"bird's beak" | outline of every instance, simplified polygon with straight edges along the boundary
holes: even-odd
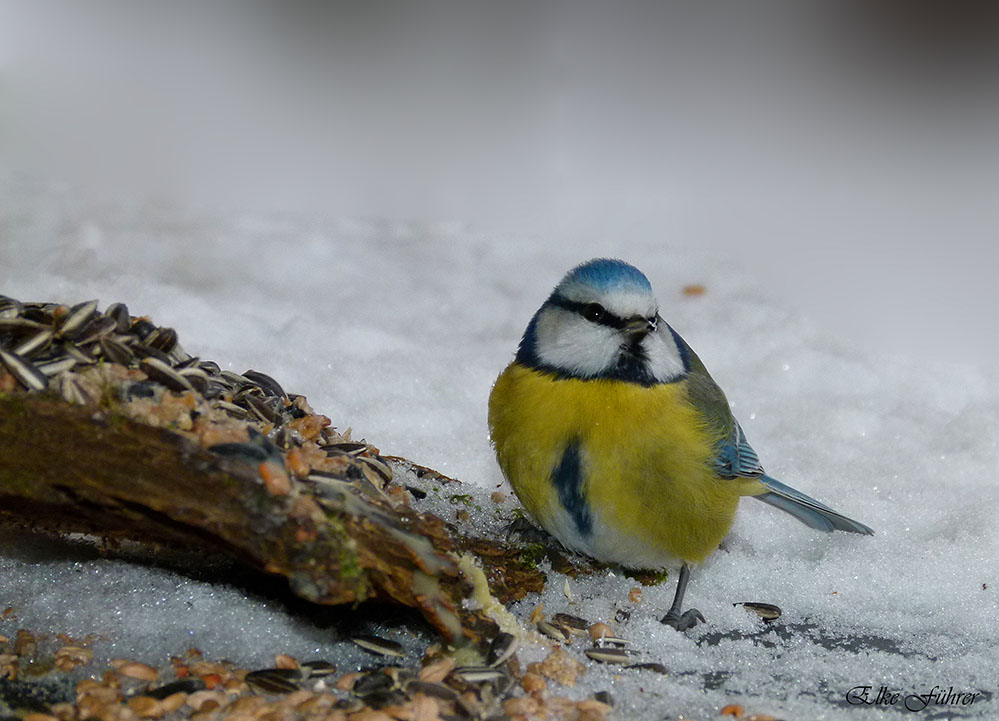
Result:
[[[656,330],[656,318],[648,318],[641,316],[634,316],[626,320],[622,333],[633,341],[638,341],[648,334]]]

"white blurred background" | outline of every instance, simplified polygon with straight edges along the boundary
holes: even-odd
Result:
[[[510,232],[536,236],[537,243],[660,238],[730,256],[756,281],[839,337],[883,350],[992,363],[999,343],[992,316],[999,303],[995,280],[999,257],[999,6],[993,3],[851,0],[839,3],[428,1],[234,3],[4,2],[0,7],[0,162],[15,178],[64,183],[69,195],[100,206],[148,203],[212,212],[277,212],[329,217],[461,222],[501,238]],[[11,197],[0,199],[0,212],[13,212]]]

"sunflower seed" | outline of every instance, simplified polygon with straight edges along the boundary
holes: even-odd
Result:
[[[14,352],[22,356],[27,356],[37,349],[44,347],[54,337],[54,332],[49,328],[43,328],[15,348]]]
[[[0,318],[17,318],[23,311],[23,307],[20,302],[12,298],[6,296],[0,295]]]
[[[319,446],[329,455],[353,455],[365,451],[368,447],[366,443],[352,442],[337,442]]]
[[[88,322],[95,313],[98,303],[97,299],[78,304],[71,309],[69,314],[58,329],[58,334],[62,337],[68,336]]]
[[[157,329],[148,319],[140,317],[134,321],[128,329],[128,333],[142,341],[153,332]]]
[[[117,332],[123,334],[128,332],[131,323],[131,319],[126,305],[122,303],[113,303],[105,310],[104,315],[116,321],[116,328]]]
[[[253,382],[241,375],[228,370],[221,370],[220,373],[221,377],[233,388],[241,388],[247,386],[254,386]]]
[[[379,671],[373,671],[358,677],[351,688],[351,692],[359,696],[368,696],[374,694],[387,692],[393,689],[395,685],[394,681],[387,675]]]
[[[86,405],[92,400],[87,392],[85,392],[75,376],[69,374],[65,374],[59,377],[59,391],[64,400],[74,405]]]
[[[145,344],[169,354],[177,344],[178,338],[176,331],[173,328],[163,327],[155,330],[144,339]]]
[[[37,369],[47,376],[51,377],[72,369],[76,364],[75,358],[65,357],[36,364]]]
[[[265,423],[278,423],[281,419],[280,413],[277,412],[267,400],[257,398],[252,395],[243,395],[242,400],[252,413]]]
[[[219,365],[213,361],[198,361],[198,367],[212,377],[218,377],[221,373]]]
[[[250,443],[223,443],[207,447],[208,451],[222,456],[234,458],[254,463],[260,463],[268,460],[269,456],[268,452],[258,444]]]
[[[265,391],[267,395],[282,398],[287,398],[287,395],[278,382],[271,377],[263,373],[251,369],[244,372],[242,376],[250,381]]]
[[[89,365],[95,362],[94,356],[74,343],[67,341],[63,343],[63,349],[67,354],[75,359],[79,364]]]
[[[352,638],[353,643],[364,649],[377,655],[401,657],[404,655],[404,649],[402,645],[396,642],[371,635],[360,635]]]
[[[453,674],[460,679],[472,684],[477,684],[492,681],[497,681],[505,678],[509,675],[498,669],[486,666],[487,667],[461,667],[454,669]]]
[[[245,678],[246,683],[256,692],[270,694],[287,694],[299,690],[299,685],[293,682],[302,676],[297,669],[265,669],[248,673]]]
[[[600,647],[584,649],[584,654],[591,659],[597,661],[604,663],[619,664],[627,663],[630,659],[630,653],[625,649],[613,647],[604,648]]]
[[[556,613],[552,618],[553,623],[567,630],[571,633],[576,634],[586,633],[591,623],[585,619],[565,613]]]
[[[778,606],[771,604],[759,602],[744,602],[732,604],[736,606],[741,605],[746,609],[755,612],[763,621],[770,622],[776,620],[781,616],[782,611]]]
[[[197,367],[185,367],[177,372],[189,382],[199,393],[204,394],[208,388],[210,380],[208,374]]]
[[[45,328],[46,324],[22,317],[10,317],[0,316],[0,332],[20,332]]]
[[[153,358],[157,360],[165,366],[172,367],[172,359],[168,354],[158,349],[141,342],[135,342],[132,346],[136,355],[140,358]]]
[[[134,357],[134,354],[128,346],[116,339],[111,337],[104,337],[99,339],[99,346],[104,357],[113,362],[123,365],[128,365]]]
[[[0,350],[0,359],[14,377],[24,385],[27,389],[39,391],[45,389],[48,385],[48,377],[44,374],[32,363],[16,353]]]
[[[493,667],[500,665],[511,657],[517,649],[517,643],[516,639],[512,634],[501,632],[491,642],[487,657],[487,662],[488,666]]]
[[[185,390],[193,391],[194,389],[190,382],[182,375],[174,370],[171,366],[156,358],[150,356],[142,360],[140,364],[140,369],[151,379],[161,383],[169,389],[180,392]]]
[[[561,642],[565,642],[569,641],[569,635],[559,627],[546,620],[538,621],[537,630],[544,635],[557,641]]]
[[[305,671],[308,678],[318,678],[328,676],[334,674],[337,669],[336,665],[324,660],[314,660],[302,664],[303,671]]]
[[[602,636],[596,641],[596,645],[601,647],[610,646],[628,646],[631,642],[628,640],[612,636]]]
[[[117,329],[117,325],[115,320],[106,316],[97,316],[83,327],[74,337],[74,341],[80,345],[85,345],[94,342],[103,337],[107,336]]]
[[[386,464],[380,460],[376,458],[368,456],[359,456],[359,460],[364,463],[377,473],[384,481],[391,481],[393,477],[392,469]]]
[[[238,419],[245,419],[250,417],[250,413],[241,407],[223,400],[219,400],[215,402],[217,406],[231,416]]]

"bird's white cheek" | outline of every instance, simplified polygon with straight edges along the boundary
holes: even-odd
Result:
[[[681,354],[669,330],[661,328],[658,332],[646,337],[644,346],[648,359],[648,368],[656,379],[661,382],[667,382],[684,374],[685,368]]]
[[[619,343],[612,329],[592,323],[560,309],[554,310],[539,317],[536,352],[542,363],[582,376],[595,375],[602,372],[614,363]]]

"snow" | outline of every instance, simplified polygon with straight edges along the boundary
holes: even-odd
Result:
[[[628,600],[635,581],[617,573],[569,581],[552,573],[547,590],[514,608],[522,623],[535,605],[609,623],[622,608],[632,615],[615,629],[633,642],[639,660],[666,664],[669,677],[591,663],[575,697],[609,689],[623,718],[715,717],[726,702],[788,718],[871,719],[906,710],[847,705],[847,691],[861,685],[920,695],[939,687],[983,694],[970,707],[928,707],[916,718],[996,718],[996,630],[999,626],[999,484],[999,385],[993,328],[996,207],[994,108],[984,102],[951,119],[933,93],[897,99],[818,67],[832,50],[774,25],[766,41],[730,44],[731,30],[714,32],[701,55],[682,41],[659,44],[657,23],[608,18],[636,50],[616,59],[588,55],[609,37],[591,14],[559,32],[558,13],[524,8],[512,12],[535,17],[509,51],[474,14],[456,20],[469,34],[464,73],[449,74],[423,35],[411,53],[389,41],[385,68],[366,55],[356,85],[334,76],[311,110],[246,127],[219,152],[207,136],[190,143],[169,124],[201,127],[186,115],[226,79],[209,73],[192,96],[167,88],[172,114],[147,137],[115,134],[158,113],[137,103],[126,119],[83,101],[44,74],[78,56],[39,15],[0,56],[0,70],[51,96],[20,95],[0,170],[0,293],[27,300],[126,302],[131,311],[177,329],[185,349],[235,371],[257,368],[378,448],[460,479],[476,490],[474,517],[490,530],[500,526],[489,493],[505,487],[488,443],[484,409],[492,381],[510,359],[528,319],[568,268],[593,256],[620,257],[645,271],[659,297],[662,314],[695,349],[722,387],[769,473],[876,529],[875,537],[817,533],[765,505],[746,499],[724,547],[694,572],[687,598],[709,621],[682,635],[657,622],[673,598],[673,579]],[[275,653],[330,659],[341,631],[334,612],[310,613],[221,565],[231,584],[211,582],[183,567],[104,558],[87,545],[49,541],[8,530],[0,533],[0,608],[16,607],[0,632],[10,637],[19,628],[98,636],[96,654],[158,663],[188,646],[251,666],[269,666]],[[193,42],[189,64],[209,64],[217,43],[233,67],[267,67],[210,21]],[[404,642],[413,661],[430,641],[372,614],[364,628]],[[109,62],[80,62],[81,85],[107,92],[111,109],[127,105],[123,88],[95,84]],[[260,108],[248,93],[208,124],[220,134]],[[784,615],[771,629],[734,604],[747,600],[778,604]],[[459,37],[427,10],[418,31],[450,43]],[[275,105],[304,103],[297,90],[263,77]],[[340,669],[372,663],[364,651],[339,649]],[[512,63],[494,84],[478,82],[499,57]],[[100,23],[99,13],[73,29],[85,41]],[[412,58],[412,88],[391,73]],[[677,56],[704,60],[687,78]],[[739,30],[753,38],[766,24],[749,20]],[[139,66],[144,29],[160,26],[136,21]],[[707,288],[701,297],[682,293],[693,282]],[[640,75],[630,84],[616,80],[633,67]],[[753,86],[758,107],[737,91]],[[605,107],[630,109],[619,122]],[[513,121],[503,111],[526,104]]]
[[[924,694],[937,684],[969,691],[991,692],[999,534],[989,515],[999,496],[990,474],[996,463],[999,387],[990,369],[876,355],[828,336],[705,253],[637,242],[550,250],[511,234],[499,243],[467,228],[379,223],[185,217],[170,210],[96,215],[52,191],[21,195],[20,217],[6,222],[0,288],[21,299],[126,301],[131,310],[178,329],[186,349],[238,372],[251,367],[270,373],[357,436],[477,487],[482,529],[494,532],[513,507],[512,498],[498,515],[488,495],[503,483],[488,444],[484,415],[491,380],[511,357],[523,326],[565,269],[579,259],[612,252],[641,265],[658,292],[663,311],[700,354],[731,397],[736,412],[770,472],[876,528],[875,538],[816,533],[772,509],[746,499],[724,548],[696,571],[687,597],[710,621],[683,635],[657,623],[672,597],[673,582],[646,588],[638,605],[627,599],[636,582],[617,573],[570,581],[571,600],[565,597],[562,578],[553,573],[543,598],[529,598],[514,609],[522,623],[535,605],[609,622],[622,607],[632,615],[617,631],[634,642],[640,660],[666,664],[670,677],[592,665],[576,695],[604,689],[642,718],[654,708],[709,717],[727,702],[795,718],[873,717],[880,712],[846,707],[845,692],[862,684]],[[336,632],[252,588],[206,582],[169,568],[153,568],[7,532],[0,546],[0,605],[16,607],[16,619],[0,623],[0,633],[22,628],[101,635],[98,652],[156,662],[189,646],[248,664],[267,665],[275,652],[329,658]],[[768,630],[734,602],[775,602],[785,612],[776,630]],[[996,712],[991,700],[963,709],[983,719]],[[693,281],[706,284],[704,296],[684,296],[682,287]],[[356,650],[346,664],[371,662]],[[10,180],[4,195],[19,194]]]

